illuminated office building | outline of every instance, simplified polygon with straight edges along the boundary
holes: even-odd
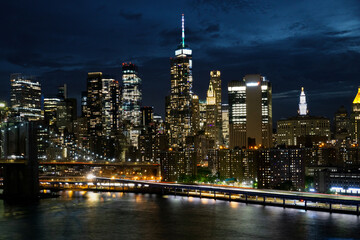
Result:
[[[128,123],[133,126],[139,126],[141,122],[141,113],[140,109],[142,100],[141,79],[138,74],[138,69],[136,65],[131,63],[122,63],[122,71],[123,91],[122,100],[123,98],[122,107],[122,120]]]
[[[345,107],[343,106],[341,106],[336,112],[334,116],[334,136],[336,140],[343,140],[349,137],[350,137],[350,120],[349,115]]]
[[[230,146],[230,148],[239,147],[263,147],[267,148],[272,146],[272,88],[270,82],[264,77],[258,74],[253,75],[246,75],[242,81],[231,81],[228,85],[229,109]]]
[[[360,88],[359,86],[357,94],[354,100],[352,105],[351,122],[351,137],[354,142],[358,144],[359,144],[360,140]]]
[[[107,77],[102,79],[102,123],[103,133],[107,136],[111,136],[112,132],[120,127],[120,105],[121,95],[119,82],[112,78]]]
[[[149,126],[154,120],[154,118],[153,107],[149,106],[143,106],[145,107],[141,107],[141,125],[144,127]]]
[[[207,103],[206,105],[206,100],[200,100],[199,98],[199,115],[200,117],[199,122],[199,126],[200,130],[204,130],[205,132],[206,122],[206,109]]]
[[[184,147],[186,144],[186,137],[192,134],[192,95],[192,51],[185,43],[184,20],[184,14],[182,17],[182,40],[175,52],[175,57],[171,59],[171,90],[168,108],[169,112],[167,117],[169,126],[169,138],[171,147]]]
[[[197,133],[200,129],[200,104],[198,95],[193,95],[192,98],[192,130],[193,134],[197,134]]]
[[[88,74],[86,101],[85,104],[82,100],[82,110],[86,117],[87,121],[87,130],[88,132],[90,149],[93,149],[96,153],[106,154],[108,140],[112,138],[119,126],[120,122],[119,110],[120,98],[121,100],[119,83],[114,79],[110,77],[104,77],[101,72],[93,72]]]
[[[54,98],[48,97],[50,98],[44,98],[44,119],[47,125],[51,126],[55,124],[56,122],[56,115],[58,106],[61,100],[58,98]]]
[[[222,126],[221,101],[221,80],[220,75],[221,77],[220,71],[210,71],[210,79],[209,88],[207,92],[206,115],[206,122],[205,133],[208,138],[212,143],[210,144],[214,147],[219,146],[222,142],[222,132],[221,134]]]
[[[56,116],[56,125],[60,131],[60,132],[65,133],[72,133],[74,129],[74,125],[73,127],[74,122],[77,118],[77,102],[75,98],[66,98],[58,103],[57,107]]]
[[[277,125],[277,145],[298,146],[309,146],[313,144],[317,144],[321,142],[326,142],[330,137],[330,121],[328,118],[317,116],[299,116],[291,117],[287,119],[283,120],[278,120]]]
[[[11,85],[11,99],[12,117],[14,117],[18,120],[23,121],[23,120],[36,121],[42,119],[41,110],[41,85],[39,82],[32,80],[32,79],[21,74],[12,74],[10,79]]]
[[[223,142],[225,146],[228,146],[229,144],[229,105],[227,104],[222,104],[222,132]]]
[[[299,104],[298,115],[287,119],[282,119],[277,122],[277,145],[298,146],[310,146],[313,144],[317,144],[321,142],[326,142],[330,137],[330,121],[328,118],[308,115],[308,112],[304,90],[302,87],[301,91]]]
[[[89,72],[87,80],[87,87],[86,116],[88,123],[88,133],[91,138],[95,138],[97,139],[102,136],[102,80],[103,74],[100,72]],[[94,147],[96,146],[95,140],[90,144]]]
[[[305,187],[305,167],[306,149],[302,148],[286,148],[282,149],[278,148],[273,148],[271,149],[263,149],[259,150],[258,171],[258,188],[280,188],[288,190],[303,190]]]
[[[85,117],[87,114],[87,91],[82,91],[81,96],[81,117]]]
[[[65,84],[63,85],[58,87],[58,91],[57,98],[58,98],[62,100],[66,99],[67,97],[67,85]]]
[[[138,74],[138,69],[136,65],[131,63],[123,63],[122,68],[122,78],[123,82],[122,99],[122,120],[125,126],[124,133],[128,140],[131,145],[138,148],[138,138],[141,132],[141,110],[140,110],[142,98],[141,83],[142,83],[141,79]]]

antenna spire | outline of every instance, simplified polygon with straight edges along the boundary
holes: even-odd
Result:
[[[182,46],[184,49],[185,45],[185,35],[184,20],[184,14],[182,14]]]

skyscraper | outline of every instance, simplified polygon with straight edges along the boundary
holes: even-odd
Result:
[[[99,146],[100,143],[96,144],[98,138],[102,136],[102,76],[103,76],[101,72],[89,72],[87,80],[87,87],[86,116],[88,124],[88,133],[90,138],[94,138],[90,141],[91,149],[95,148],[95,146]]]
[[[304,90],[302,87],[300,95],[299,104],[298,115],[287,119],[282,119],[278,120],[277,125],[277,138],[276,140],[278,145],[297,146],[307,146],[309,147],[313,144],[317,144],[321,142],[326,142],[330,137],[330,120],[324,117],[314,116],[308,115],[308,110]]]
[[[229,105],[227,104],[222,104],[222,132],[224,145],[227,146],[229,145]]]
[[[221,75],[220,71],[210,71],[210,79],[209,88],[207,92],[206,115],[206,122],[205,133],[211,143],[213,147],[219,146],[222,142],[222,125],[221,102]]]
[[[49,98],[44,98],[44,119],[47,125],[51,126],[55,124],[56,122],[56,116],[58,105],[59,104],[61,100],[59,98],[55,97],[47,97]]]
[[[359,86],[357,94],[354,100],[352,105],[351,122],[351,136],[353,141],[358,144],[360,141],[360,88]]]
[[[304,92],[304,88],[302,86],[301,91],[299,105],[299,107],[298,114],[302,116],[307,115],[308,113],[307,105],[306,101],[306,97]]]
[[[58,87],[58,92],[57,97],[62,100],[66,99],[67,97],[67,85],[65,84],[63,85]]]
[[[141,125],[141,110],[140,110],[142,99],[141,83],[141,79],[138,74],[138,69],[136,65],[131,63],[123,63],[122,68],[123,91],[122,98],[122,120],[125,127],[124,132],[128,139],[131,145],[137,147],[138,145],[138,137],[141,132],[140,123]]]
[[[154,120],[154,118],[153,107],[149,106],[145,106],[141,108],[141,125],[144,127],[148,127]]]
[[[200,106],[199,99],[198,95],[193,95],[192,98],[192,124],[191,122],[192,127],[192,131],[194,135],[196,135],[200,129]]]
[[[242,81],[231,81],[228,85],[229,109],[230,144],[230,148],[239,147],[245,147],[247,148],[251,146],[256,147],[262,146],[266,148],[271,147],[272,143],[272,90],[270,82],[264,77],[258,74],[246,75]]]
[[[101,72],[93,72],[88,74],[86,104],[82,104],[83,112],[85,112],[88,125],[87,129],[89,138],[89,142],[90,148],[97,153],[108,155],[107,150],[112,150],[107,148],[107,144],[111,144],[110,142],[119,126],[119,120],[120,90],[119,83],[114,79],[110,77],[104,77]]]
[[[29,77],[25,76],[21,74],[12,74],[10,79],[11,85],[11,100],[12,116],[21,121],[25,120],[34,121],[42,119],[41,110],[41,84],[38,82],[33,80]]]
[[[169,109],[169,116],[167,116],[169,127],[169,135],[170,145],[173,147],[184,147],[186,143],[186,137],[191,135],[192,125],[191,126],[192,108],[192,51],[185,43],[184,16],[182,14],[182,40],[175,52],[175,57],[171,59],[171,90],[168,109]]]
[[[139,126],[141,121],[141,113],[140,109],[142,100],[141,79],[138,74],[138,69],[136,65],[131,63],[123,63],[122,66],[123,93],[122,98],[123,98],[122,107],[123,114],[121,119],[128,122],[134,126]]]
[[[56,125],[60,131],[61,132],[62,132],[66,135],[65,133],[73,133],[74,128],[73,124],[74,122],[77,118],[77,102],[75,98],[65,98],[58,103],[57,108],[56,121]]]
[[[102,123],[103,133],[110,137],[114,131],[118,129],[120,125],[120,102],[121,98],[120,87],[119,82],[114,79],[110,77],[102,78]]]
[[[336,112],[334,116],[334,136],[336,140],[343,140],[349,137],[350,135],[350,121],[348,113],[345,107],[343,106],[341,106]]]

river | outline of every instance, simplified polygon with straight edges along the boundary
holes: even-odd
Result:
[[[285,209],[277,207],[255,205],[210,199],[175,196],[160,196],[153,194],[77,192],[64,191],[59,198],[41,200],[39,203],[30,205],[8,205],[0,201],[0,239],[91,239],[139,239],[143,240],[148,239],[208,239],[305,239],[360,239],[360,218],[354,215],[334,214],[293,209]]]

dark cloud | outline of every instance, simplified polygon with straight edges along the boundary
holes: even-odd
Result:
[[[137,63],[143,80],[143,105],[153,105],[158,113],[164,114],[164,97],[168,94],[170,86],[169,58],[173,57],[174,51],[181,40],[180,15],[185,13],[186,42],[193,50],[193,62],[194,92],[204,99],[208,87],[210,70],[216,69],[222,71],[223,90],[223,101],[227,100],[226,85],[231,80],[240,80],[247,73],[262,73],[273,83],[274,120],[296,114],[300,87],[304,86],[308,95],[310,111],[316,115],[332,116],[338,105],[350,106],[351,100],[355,95],[360,71],[358,65],[360,61],[360,2],[351,0],[347,1],[334,1],[318,0],[315,5],[311,0],[289,2],[284,0],[270,2],[265,0],[220,1],[214,0],[201,0],[177,2],[169,1],[158,1],[151,3],[144,1],[122,2],[109,0],[104,2],[90,0],[68,1],[57,4],[50,1],[39,0],[34,2],[5,1],[0,9],[0,20],[2,24],[2,38],[0,38],[0,95],[7,99],[9,95],[9,75],[14,72],[36,75],[41,79],[44,95],[50,95],[56,92],[56,87],[64,83],[69,84],[71,96],[78,97],[86,87],[86,72],[91,71],[101,71],[121,80],[121,62],[130,61]]]
[[[209,33],[219,32],[220,28],[219,24],[213,24],[211,25],[210,25],[204,30]]]
[[[295,31],[300,31],[306,29],[307,27],[307,25],[305,23],[301,22],[296,22],[294,23],[289,26],[289,30],[292,31],[297,30]]]
[[[82,63],[74,62],[74,60],[72,56],[61,56],[53,57],[55,58],[45,56],[42,54],[37,53],[15,52],[17,53],[8,54],[6,58],[7,61],[12,64],[27,68],[29,67],[48,68],[60,68],[80,66],[82,65]]]
[[[225,1],[209,0],[194,0],[196,1],[191,1],[191,5],[199,11],[199,13],[203,12],[205,10],[222,11],[226,13],[230,11],[235,9],[239,11],[256,12],[263,12],[267,9],[268,5],[266,2],[259,4],[259,1],[253,0],[229,0]]]
[[[140,20],[142,18],[142,14],[140,13],[131,13],[123,11],[120,11],[119,15],[125,19],[128,20]]]

